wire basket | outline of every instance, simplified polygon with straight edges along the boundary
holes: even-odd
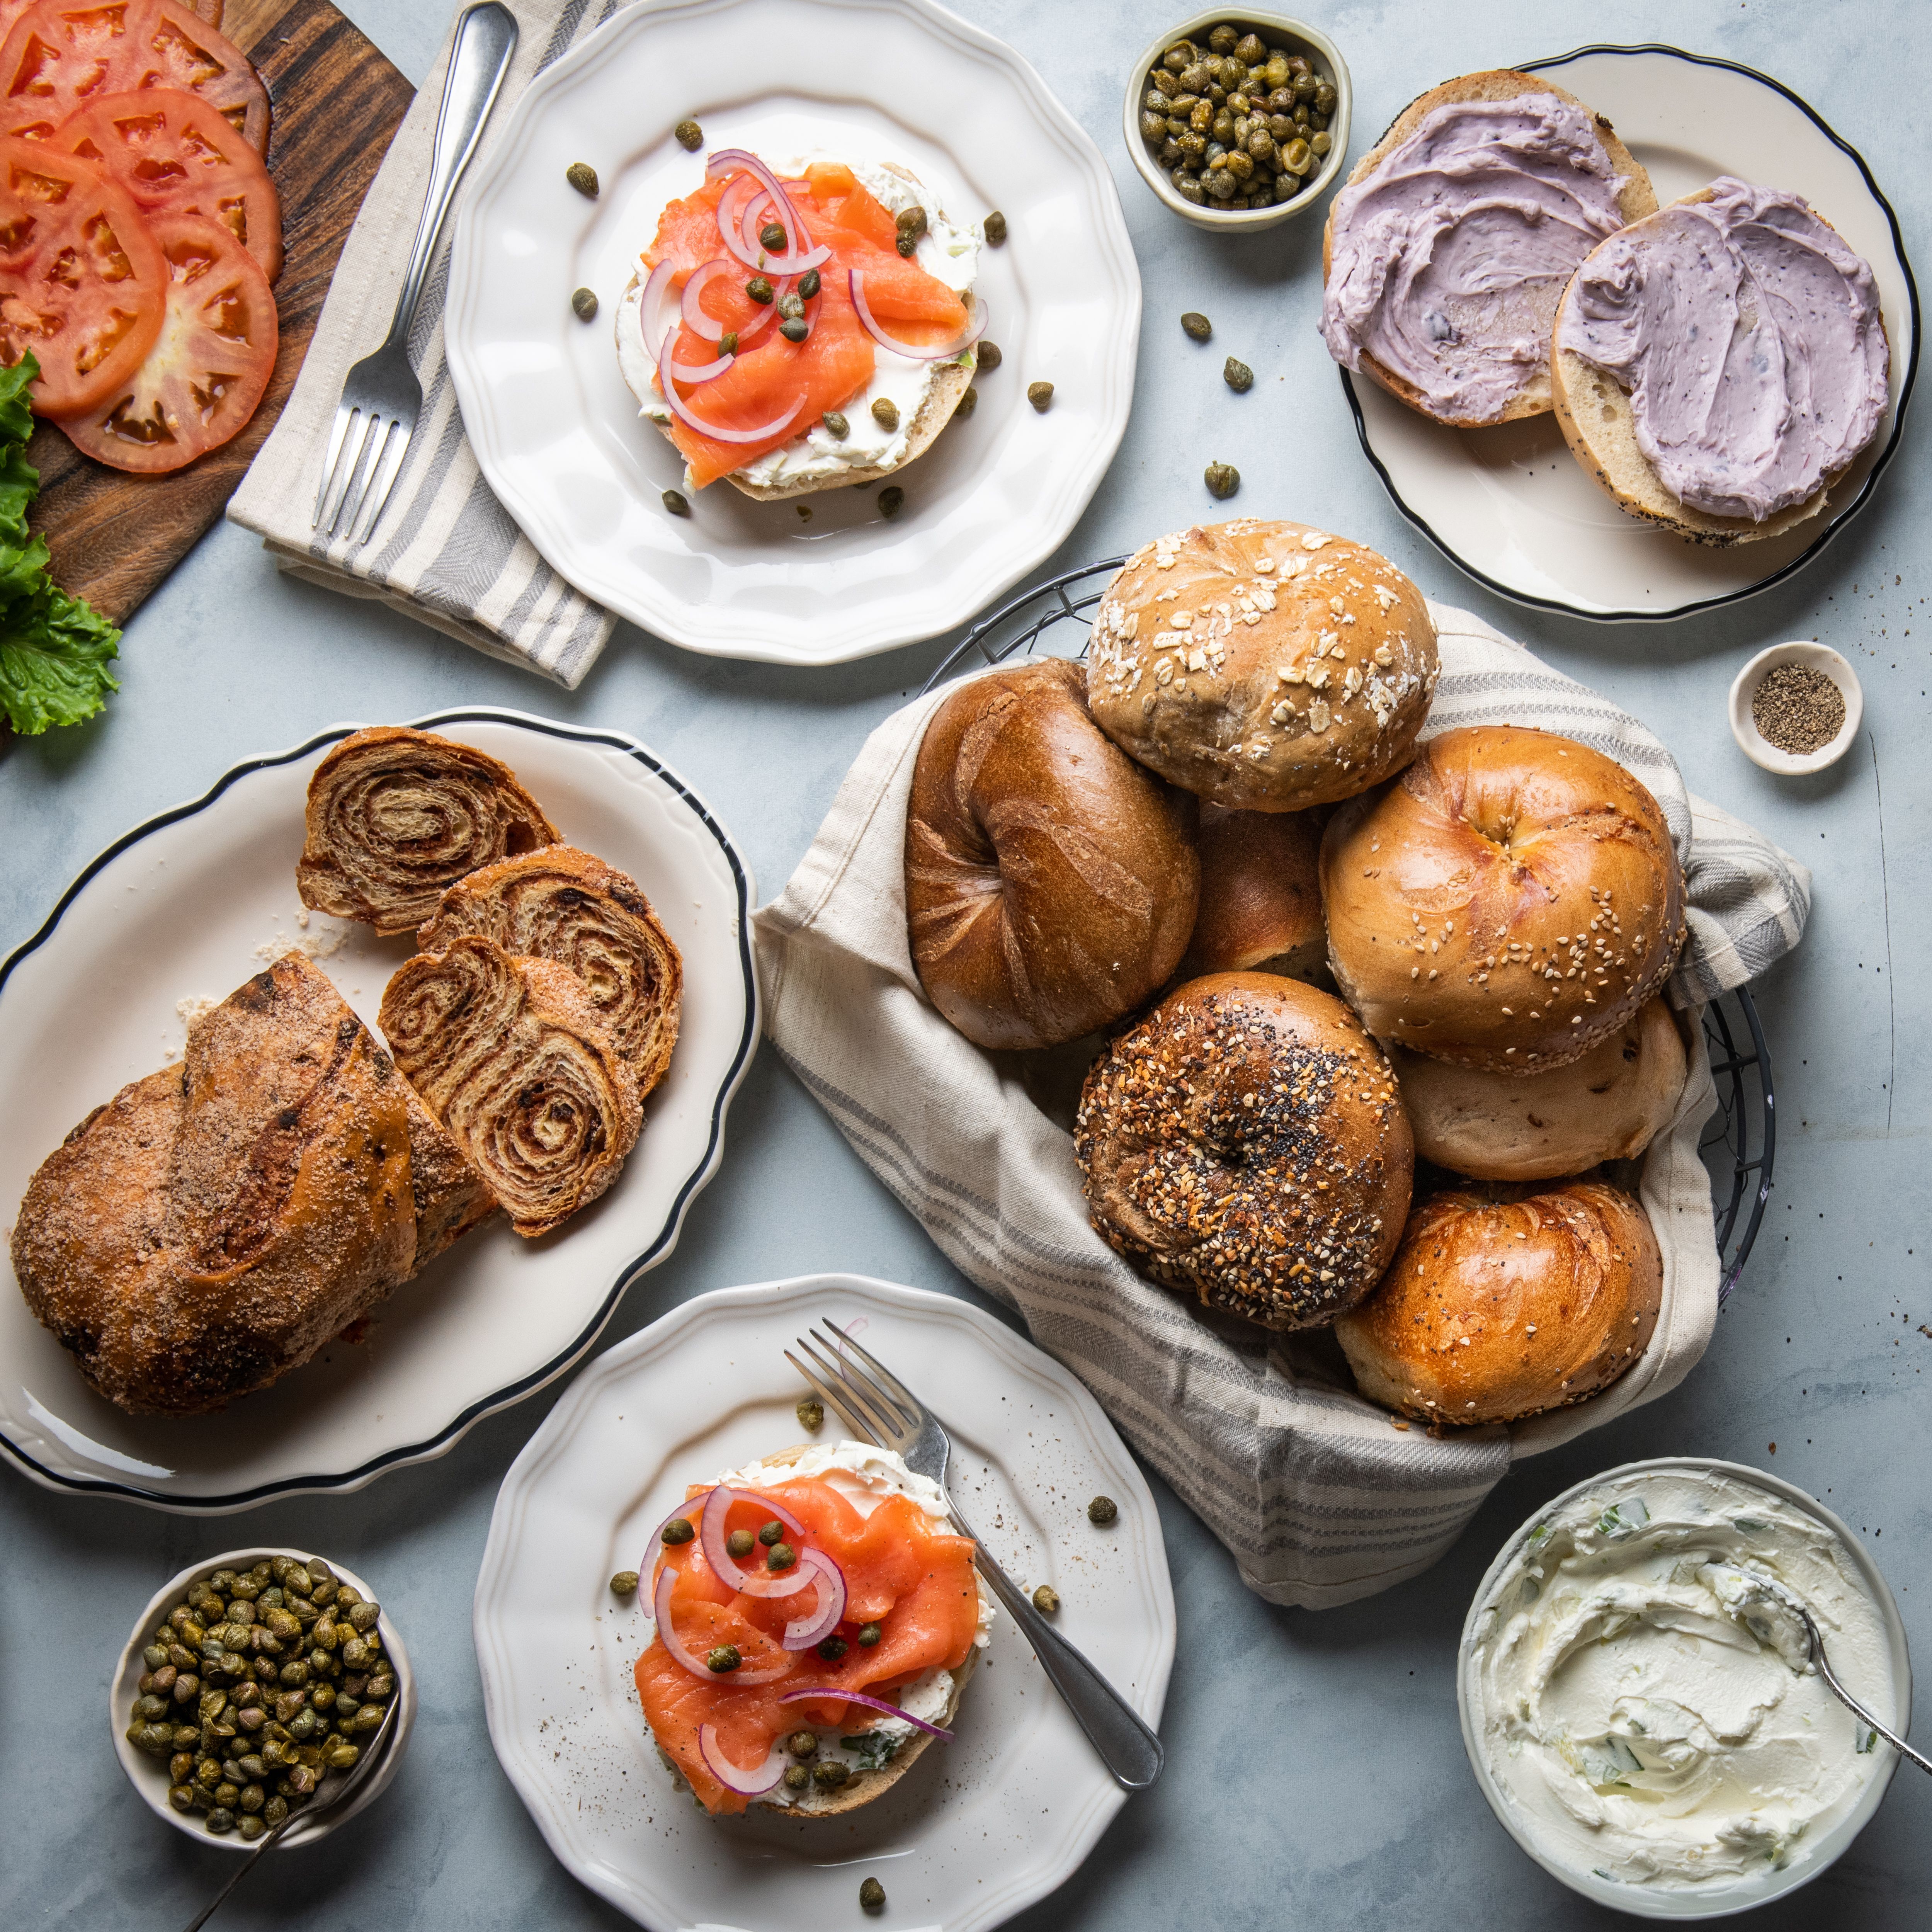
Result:
[[[1721,1267],[1719,1294],[1720,1307],[1737,1284],[1758,1232],[1772,1184],[1775,1136],[1772,1063],[1760,1018],[1748,987],[1741,986],[1707,1005],[1702,1021],[1719,1105],[1700,1142],[1700,1150],[1711,1174],[1716,1238]],[[1052,655],[1084,656],[1090,628],[1090,612],[1126,559],[1118,556],[1060,574],[1014,596],[975,623],[926,681],[926,692],[957,674],[976,656],[989,666],[1035,650],[1047,633],[1064,624],[1072,628],[1054,637]]]

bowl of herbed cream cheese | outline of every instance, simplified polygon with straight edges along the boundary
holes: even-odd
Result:
[[[1840,1520],[1796,1487],[1739,1464],[1676,1458],[1628,1465],[1577,1486],[1540,1510],[1504,1545],[1478,1589],[1462,1636],[1457,1693],[1465,1743],[1483,1792],[1510,1835],[1546,1870],[1592,1900],[1641,1916],[1686,1919],[1724,1916],[1754,1907],[1818,1876],[1847,1847],[1877,1808],[1897,1766],[1897,1754],[1835,1699],[1809,1664],[1802,1624],[1778,1604],[1780,1588],[1804,1600],[1819,1627],[1832,1669],[1848,1690],[1902,1736],[1912,1706],[1906,1640],[1891,1592],[1862,1546]]]

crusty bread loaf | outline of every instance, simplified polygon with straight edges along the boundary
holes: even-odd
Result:
[[[1683,1037],[1666,1001],[1660,995],[1582,1058],[1563,1066],[1519,1076],[1490,1072],[1394,1048],[1390,1052],[1420,1156],[1455,1174],[1481,1180],[1528,1181],[1577,1175],[1606,1161],[1636,1157],[1672,1118],[1682,1094],[1688,1064]]]
[[[1096,613],[1088,670],[1088,702],[1102,730],[1133,758],[1206,800],[1233,809],[1286,812],[1336,802],[1366,790],[1407,762],[1426,715],[1439,669],[1435,629],[1419,590],[1390,562],[1364,545],[1300,524],[1245,519],[1165,536],[1142,548],[1115,578]]]
[[[1655,212],[1658,202],[1646,172],[1616,133],[1610,120],[1541,75],[1494,69],[1459,76],[1430,89],[1409,104],[1350,172],[1348,185],[1358,184],[1375,172],[1391,152],[1412,135],[1430,112],[1444,104],[1474,100],[1505,101],[1535,94],[1548,95],[1578,106],[1588,114],[1621,182],[1616,196],[1626,224]],[[1552,385],[1547,366],[1495,417],[1480,418],[1443,418],[1423,406],[1423,399],[1414,386],[1364,352],[1361,358],[1363,372],[1413,409],[1453,427],[1472,428],[1540,415],[1552,408]],[[1332,203],[1324,229],[1323,273],[1325,284],[1332,266],[1335,204]],[[1562,288],[1552,286],[1548,292],[1550,314],[1541,318],[1546,339]]]
[[[1400,1246],[1376,1292],[1335,1325],[1361,1394],[1388,1408],[1438,1423],[1474,1424],[1512,1420],[1578,1402],[1606,1387],[1634,1364],[1651,1340],[1661,1305],[1662,1262],[1656,1238],[1642,1205],[1621,1190],[1575,1180],[1511,1202],[1459,1190],[1429,1196],[1412,1212]]]
[[[1326,932],[1320,896],[1318,851],[1328,813],[1321,807],[1298,813],[1233,812],[1210,804],[1202,807],[1199,834],[1202,874],[1200,903],[1192,937],[1176,976],[1184,981],[1220,971],[1272,972],[1317,986],[1328,986]]]
[[[1150,1280],[1274,1330],[1321,1325],[1370,1292],[1394,1250],[1408,1207],[1413,1172],[1413,1144],[1390,1068],[1381,1052],[1340,1000],[1292,980],[1257,974],[1227,974],[1195,980],[1168,996],[1144,1021],[1118,1036],[1089,1074],[1076,1126],[1075,1148],[1093,1225],[1101,1236]]]
[[[1000,670],[961,686],[932,714],[916,757],[905,831],[905,888],[912,960],[926,994],[951,1024],[983,1047],[1030,1048],[1054,1046],[1100,1028],[1139,1004],[1166,980],[1184,951],[1195,920],[1198,884],[1195,801],[1134,763],[1104,736],[1087,712],[1079,666],[1050,658]]]
[[[1321,868],[1332,968],[1341,992],[1376,1037],[1430,1056],[1501,1073],[1525,1073],[1576,1060],[1630,1021],[1670,975],[1684,935],[1683,875],[1666,822],[1651,794],[1620,765],[1579,741],[1523,727],[1455,729],[1430,740],[1399,778],[1337,812],[1325,832]]]

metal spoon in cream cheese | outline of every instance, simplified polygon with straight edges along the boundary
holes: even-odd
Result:
[[[1808,1844],[1848,1812],[1885,1762],[1886,1749],[1834,1699],[1809,1664],[1809,1642],[1792,1599],[1810,1609],[1849,1688],[1882,1713],[1894,1702],[1884,1618],[1850,1555],[1827,1526],[1792,1504],[1718,1470],[1665,1468],[1634,1472],[1570,1501],[1538,1526],[1504,1568],[1476,1616],[1463,1677],[1471,1724],[1492,1780],[1540,1854],[1570,1870],[1666,1892],[1724,1886],[1804,1857]]]

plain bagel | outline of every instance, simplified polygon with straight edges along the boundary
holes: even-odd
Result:
[[[1138,1006],[1168,980],[1185,949],[1195,920],[1199,881],[1194,800],[1135,764],[1102,734],[1087,712],[1079,666],[1051,658],[992,672],[954,691],[932,715],[916,759],[905,834],[905,890],[911,954],[922,986],[945,1018],[976,1044],[998,1049],[1051,1047],[1097,1030]]]
[[[1579,741],[1507,724],[1454,730],[1430,740],[1400,778],[1338,812],[1325,833],[1321,868],[1332,968],[1341,992],[1376,1037],[1440,1059],[1502,1073],[1526,1073],[1577,1060],[1622,1027],[1667,979],[1684,937],[1683,876],[1667,825],[1652,794],[1618,764]]]
[[[1192,938],[1177,976],[1183,980],[1225,971],[1266,971],[1324,986],[1328,981],[1326,934],[1320,894],[1318,854],[1328,813],[1320,808],[1297,814],[1232,812],[1209,804],[1202,808],[1199,834],[1202,878],[1199,908]]]
[[[1435,626],[1417,586],[1378,554],[1346,538],[1300,524],[1244,520],[1161,536],[1137,552],[1115,578],[1096,613],[1088,662],[1088,704],[1100,727],[1132,758],[1208,801],[1234,809],[1286,812],[1336,802],[1367,790],[1408,760],[1439,673]]]

